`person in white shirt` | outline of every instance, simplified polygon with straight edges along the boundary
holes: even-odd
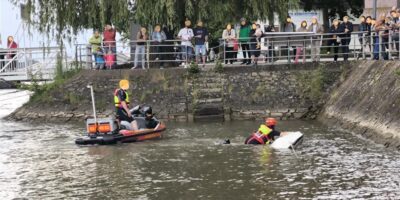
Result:
[[[182,52],[182,59],[184,60],[184,64],[188,65],[188,63],[189,63],[193,53],[192,45],[192,41],[191,41],[194,36],[193,30],[190,28],[191,24],[191,21],[187,19],[185,22],[185,27],[180,30],[178,34],[178,38],[183,42],[181,42]]]

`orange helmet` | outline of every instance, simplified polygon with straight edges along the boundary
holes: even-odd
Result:
[[[265,119],[265,123],[268,127],[275,126],[276,126],[277,122],[278,121],[274,118],[267,118]]]

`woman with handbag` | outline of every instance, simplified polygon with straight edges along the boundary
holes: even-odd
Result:
[[[333,20],[332,26],[330,27],[329,32],[331,34],[331,38],[328,42],[328,46],[330,47],[333,46],[334,58],[334,62],[337,62],[339,50],[339,46],[341,42],[340,34],[344,31],[341,31],[339,24],[339,20],[338,19],[334,19],[336,20]]]
[[[229,64],[227,63],[233,64],[235,57],[235,44],[237,47],[236,33],[234,29],[232,29],[232,25],[230,24],[228,24],[223,32],[222,37],[224,41],[225,45],[225,64]]]

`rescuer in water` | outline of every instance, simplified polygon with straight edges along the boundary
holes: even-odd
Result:
[[[274,118],[266,118],[265,120],[265,124],[260,125],[259,129],[245,140],[245,144],[268,144],[272,143],[275,139],[277,137],[283,136],[287,134],[288,133],[282,132],[282,133],[274,129],[277,124],[277,120]]]

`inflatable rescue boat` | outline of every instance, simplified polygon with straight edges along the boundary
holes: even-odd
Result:
[[[271,148],[278,149],[285,149],[294,148],[301,144],[303,140],[303,134],[300,132],[287,132],[287,134],[283,136],[277,138],[270,146]]]
[[[119,122],[111,118],[93,119],[87,119],[87,136],[80,138],[76,139],[75,142],[78,145],[107,145],[119,143],[123,143],[138,142],[146,140],[157,139],[161,138],[163,133],[166,129],[166,125],[162,122],[158,120],[153,116],[150,118],[146,116],[144,110],[152,109],[150,107],[146,107],[142,109],[138,106],[131,110],[131,112],[133,117],[137,123],[139,130],[132,130],[131,126],[129,122],[123,121]]]

